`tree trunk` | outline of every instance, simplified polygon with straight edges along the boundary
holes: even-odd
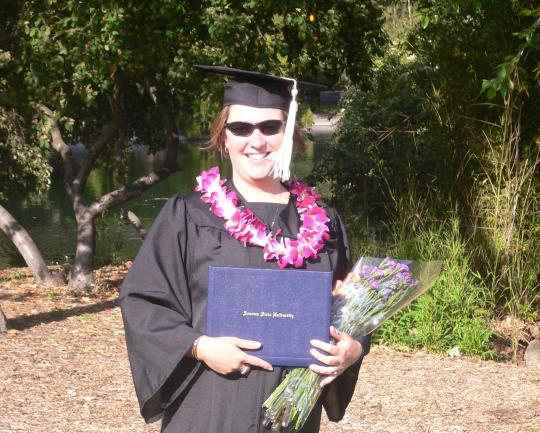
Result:
[[[28,233],[14,218],[4,207],[0,205],[0,229],[3,230],[22,256],[30,269],[37,283],[50,286],[59,285],[64,283],[63,279],[59,274],[53,273],[48,269],[39,250]]]
[[[7,319],[1,309],[0,307],[0,334],[3,333],[5,333],[7,330]]]
[[[86,208],[82,208],[80,211],[76,212],[77,227],[77,239],[76,252],[73,266],[71,269],[69,279],[69,289],[76,291],[82,291],[90,289],[94,283],[93,276],[93,260],[95,245],[95,235],[94,214]]]

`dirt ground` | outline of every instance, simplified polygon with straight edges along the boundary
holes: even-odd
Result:
[[[70,296],[64,287],[49,289],[34,285],[24,271],[0,274],[0,305],[7,317],[10,330],[0,340],[0,433],[76,433],[80,432],[151,433],[159,432],[159,424],[145,425],[139,416],[125,349],[124,336],[117,300],[117,289],[125,268],[102,269],[97,288],[91,293],[81,297]],[[364,362],[355,395],[345,418],[338,424],[324,422],[321,432],[402,432],[451,433],[455,432],[494,433],[540,433],[540,370],[523,366],[464,358],[453,358],[421,352],[403,353],[375,346]]]

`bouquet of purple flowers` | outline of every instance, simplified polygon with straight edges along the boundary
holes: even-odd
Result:
[[[379,327],[384,321],[406,306],[432,286],[440,272],[441,262],[398,261],[387,258],[379,258],[361,257],[343,282],[339,281],[334,289],[332,312],[332,323],[334,327],[356,338],[369,334]],[[265,411],[264,421],[267,426],[271,424],[273,430],[290,427],[288,431],[298,431],[303,426],[321,393],[320,383],[323,377],[309,369],[303,368],[296,368],[291,370],[280,384],[263,404]]]

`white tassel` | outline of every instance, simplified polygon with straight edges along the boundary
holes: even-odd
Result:
[[[292,98],[289,107],[288,116],[281,146],[277,153],[274,169],[274,178],[279,178],[283,181],[290,179],[290,163],[292,158],[293,144],[293,138],[296,116],[298,105],[296,101],[296,97],[298,92],[296,80],[293,80]]]

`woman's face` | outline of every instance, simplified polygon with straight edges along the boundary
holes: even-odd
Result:
[[[233,171],[233,178],[238,187],[239,182],[252,186],[268,182],[273,179],[272,175],[276,153],[281,145],[284,133],[284,123],[273,135],[271,126],[265,135],[258,127],[248,136],[235,135],[230,129],[226,129],[225,147],[229,154]],[[270,120],[284,121],[283,113],[280,109],[268,108],[258,108],[241,105],[230,105],[227,123],[238,122],[258,123]]]

